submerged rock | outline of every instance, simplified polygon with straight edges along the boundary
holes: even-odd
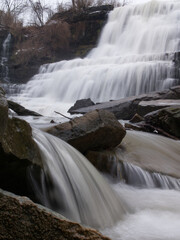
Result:
[[[60,215],[46,208],[39,205],[35,204],[26,197],[20,197],[1,190],[0,191],[0,238],[8,240],[14,239],[35,240],[39,239],[48,240],[57,240],[61,239],[62,240],[73,239],[80,240],[84,239],[89,240],[98,240],[102,239],[107,240],[110,239],[102,235],[95,230],[88,228],[82,227],[79,223],[72,222],[66,219]]]
[[[107,111],[101,110],[97,110],[92,112],[88,113],[81,117],[76,118],[68,122],[54,126],[46,130],[49,133],[62,139],[70,144],[81,152],[84,153],[89,150],[105,149],[114,147],[120,144],[126,133],[125,129],[123,127],[117,120],[113,114]]]
[[[43,116],[41,115],[40,114],[33,111],[29,110],[25,108],[19,104],[12,101],[8,100],[8,107],[18,114],[20,116]]]

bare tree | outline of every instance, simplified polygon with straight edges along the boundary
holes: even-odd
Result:
[[[27,6],[27,4],[26,0],[1,0],[0,7],[0,9],[6,13],[6,14],[8,13],[15,17],[17,19],[20,14],[24,11]]]
[[[47,20],[48,19],[53,15],[53,12],[51,8],[45,4],[42,0],[38,0],[34,2],[33,0],[28,0],[28,1],[30,5],[31,11],[33,16],[33,20],[32,24],[38,26],[43,26]]]
[[[93,0],[72,0],[72,5],[73,9],[78,10],[80,10],[84,8],[89,7],[93,5],[95,1]]]
[[[0,15],[0,27],[3,28],[7,28],[11,31],[12,29],[13,31],[18,27],[22,26],[22,21],[19,20],[19,17],[22,12],[26,10],[27,4],[26,0],[1,0],[0,3],[0,10],[1,8]]]

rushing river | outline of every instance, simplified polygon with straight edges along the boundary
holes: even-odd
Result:
[[[103,178],[87,161],[81,154],[60,140],[47,134],[42,133],[38,130],[34,130],[34,137],[39,146],[44,162],[44,169],[42,173],[40,185],[33,177],[33,169],[30,175],[34,188],[43,204],[60,212],[71,219],[99,229],[113,239],[124,240],[180,240],[180,203],[179,180],[174,178],[178,178],[180,147],[180,142],[164,138],[157,138],[149,134],[135,133],[129,133],[124,140],[127,144],[126,155],[122,155],[127,162],[126,167],[126,172],[129,176],[129,185],[137,178],[138,186],[131,186],[124,183],[108,184]],[[54,110],[63,113],[78,99],[90,97],[95,102],[110,100],[168,88],[180,83],[175,74],[175,70],[173,61],[174,53],[180,51],[180,0],[152,0],[129,4],[124,7],[114,9],[109,15],[108,21],[103,30],[97,47],[90,52],[88,56],[83,59],[76,59],[41,66],[39,72],[25,85],[20,86],[17,94],[10,94],[11,98],[25,106],[46,116],[49,122],[49,117],[55,116]],[[151,174],[142,170],[137,162],[144,163],[145,168],[151,167]],[[165,171],[170,177],[159,175],[160,170]],[[158,181],[159,187],[165,189],[158,189],[154,181]],[[153,173],[155,169],[159,170]]]

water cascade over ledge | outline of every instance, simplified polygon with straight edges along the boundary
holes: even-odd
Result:
[[[179,83],[176,75],[173,61],[174,53],[180,51],[180,30],[179,26],[180,14],[180,2],[169,0],[153,0],[145,3],[137,4],[129,4],[123,7],[115,8],[109,15],[108,21],[103,30],[97,47],[90,52],[88,56],[83,59],[76,59],[69,61],[65,61],[44,65],[40,68],[39,72],[22,90],[18,101],[28,108],[32,108],[36,105],[36,110],[43,114],[51,114],[50,109],[53,108],[57,110],[57,102],[73,103],[76,100],[89,97],[96,102],[125,97],[168,88]],[[43,105],[46,105],[47,112],[43,109]],[[35,99],[36,103],[32,100]]]
[[[36,192],[37,196],[44,205],[59,212],[70,219],[91,226],[101,228],[112,226],[119,220],[121,219],[126,210],[127,206],[117,195],[98,172],[88,161],[85,157],[72,147],[58,138],[34,129],[33,136],[39,147],[43,162],[43,171],[41,177],[41,183],[37,183],[33,175],[33,169],[30,175],[32,183],[34,184],[34,189]]]

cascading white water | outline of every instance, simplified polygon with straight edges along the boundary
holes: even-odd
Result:
[[[9,52],[11,39],[11,34],[9,33],[5,40],[4,40],[2,48],[1,59],[1,67],[2,71],[1,69],[2,80],[6,82],[9,82],[9,69],[7,65],[8,60],[9,56]]]
[[[139,167],[135,165],[128,163],[124,162],[123,165],[124,170],[123,173],[125,175],[126,183],[133,186],[144,188],[156,188],[169,189],[173,189],[180,190],[180,179],[178,179],[168,176],[161,174],[162,173],[150,172],[146,171]]]
[[[179,26],[180,14],[180,2],[172,0],[153,0],[140,4],[129,4],[123,7],[114,9],[109,15],[109,19],[103,30],[98,46],[84,59],[76,59],[69,61],[63,61],[47,65],[41,67],[38,75],[34,76],[21,93],[18,101],[29,108],[33,108],[43,114],[49,114],[51,108],[57,109],[57,103],[72,103],[78,99],[90,97],[94,102],[121,98],[127,96],[136,95],[152,91],[164,89],[180,83],[175,78],[173,60],[172,62],[174,52],[180,51],[180,30]],[[42,104],[46,105],[47,112],[42,108]],[[32,99],[36,99],[36,104]],[[52,106],[56,103],[55,107]]]
[[[114,225],[117,221],[121,219],[126,209],[126,204],[119,198],[93,166],[89,163],[87,159],[71,146],[59,139],[46,133],[34,129],[33,133],[35,141],[36,141],[39,147],[43,163],[43,172],[41,178],[41,188],[35,181],[32,174],[31,179],[34,184],[37,195],[42,203],[47,206],[54,209],[70,219],[91,226],[101,228]],[[47,187],[49,183],[50,187]]]
[[[33,134],[34,138],[38,145],[41,153],[44,169],[41,178],[40,184],[33,179],[37,193],[41,201],[47,206],[53,208],[63,214],[70,219],[78,221],[84,224],[100,228],[103,234],[107,235],[114,240],[137,240],[141,239],[150,240],[180,240],[180,192],[173,190],[147,189],[139,189],[120,183],[114,184],[110,187],[99,174],[84,157],[73,148],[59,139],[41,131],[34,129]],[[166,148],[166,143],[170,145],[169,154],[173,155],[175,149],[180,143],[179,141],[174,149],[175,142],[170,139],[163,138],[156,140],[162,142],[160,149]],[[138,151],[138,143],[133,146],[134,156]],[[161,162],[161,156],[155,150],[156,160]],[[147,140],[152,140],[153,134],[146,134]],[[136,137],[140,138],[141,133],[135,133]],[[145,156],[141,150],[138,154],[140,155]],[[130,133],[128,139],[133,138]],[[164,165],[167,165],[166,160]]]

